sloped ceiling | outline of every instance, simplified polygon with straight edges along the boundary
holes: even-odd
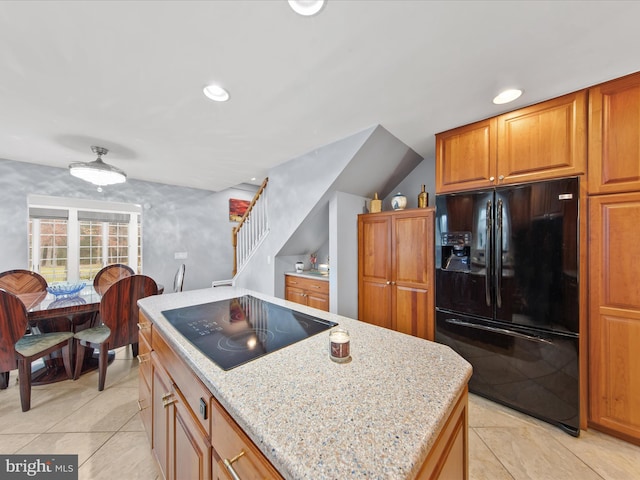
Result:
[[[92,161],[91,144],[111,149],[105,160],[125,170],[131,178],[218,191],[256,178],[258,185],[270,168],[378,123],[424,158],[433,157],[435,133],[640,70],[637,48],[640,43],[640,1],[503,1],[329,0],[320,14],[309,19],[294,14],[285,0],[141,1],[4,1],[0,2],[0,158],[66,168],[71,161]],[[231,91],[230,102],[214,104],[201,95],[203,85],[217,81]],[[490,101],[502,87],[523,87],[525,95],[509,106],[494,106]]]

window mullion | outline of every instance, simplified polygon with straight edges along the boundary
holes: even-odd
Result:
[[[40,237],[40,219],[32,219],[32,236],[31,240],[32,244],[32,265],[30,266],[31,270],[40,273],[40,244],[41,246]]]
[[[67,281],[76,282],[80,279],[80,263],[79,259],[80,247],[80,231],[78,219],[78,208],[69,208],[69,215],[67,227]]]
[[[103,267],[109,264],[108,252],[109,248],[109,222],[102,222],[102,263]]]

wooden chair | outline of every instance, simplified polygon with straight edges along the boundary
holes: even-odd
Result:
[[[179,268],[175,275],[174,280],[174,284],[173,291],[176,292],[182,292],[183,288],[184,277],[185,271],[185,264],[182,264]]]
[[[94,288],[100,295],[104,294],[110,286],[122,278],[134,275],[134,270],[129,266],[122,264],[111,264],[101,269],[96,275],[93,282]]]
[[[99,326],[80,331],[75,334],[76,360],[74,379],[78,378],[81,372],[84,359],[84,351],[86,346],[99,349],[99,392],[104,389],[108,359],[108,350],[131,345],[134,357],[138,354],[138,309],[137,301],[142,298],[157,294],[157,285],[152,278],[142,275],[133,275],[119,280],[108,289],[102,297],[99,311],[103,324]]]
[[[31,396],[31,367],[32,361],[41,358],[62,348],[64,365],[68,378],[72,377],[70,354],[73,338],[73,332],[60,332],[24,335],[28,321],[26,308],[22,301],[15,295],[0,288],[0,368],[4,381],[8,383],[8,371],[14,369],[17,360],[22,411],[24,412],[30,410]]]

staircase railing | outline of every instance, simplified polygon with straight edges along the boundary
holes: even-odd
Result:
[[[268,182],[268,178],[265,179],[255,195],[239,223],[232,231],[232,241],[234,252],[233,277],[243,267],[266,236],[269,230],[267,210],[267,197],[266,186]]]

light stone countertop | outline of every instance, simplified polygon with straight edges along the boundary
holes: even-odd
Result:
[[[314,480],[356,478],[397,479],[414,478],[450,413],[456,399],[471,377],[471,366],[448,347],[407,335],[248,290],[231,287],[212,288],[148,297],[139,301],[140,307],[256,445],[286,479],[310,479]],[[168,323],[161,311],[235,297],[250,295],[340,324],[350,332],[352,362],[341,364],[331,361],[328,354],[329,330],[225,372],[201,353]]]
[[[304,271],[302,272],[285,272],[285,275],[300,277],[304,278],[315,279],[329,282],[329,274],[324,275],[320,274],[309,273],[309,271]]]

